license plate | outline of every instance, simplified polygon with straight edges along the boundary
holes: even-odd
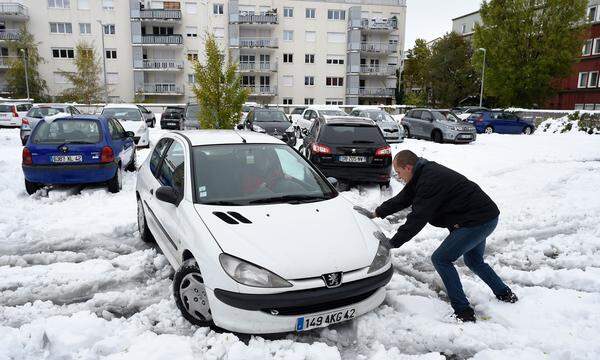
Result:
[[[356,310],[353,308],[346,309],[330,313],[305,317],[301,317],[297,318],[296,325],[296,331],[304,331],[316,328],[323,327],[333,324],[338,323],[349,320],[354,318]]]
[[[468,134],[462,134],[458,135],[459,138],[464,139],[471,139],[472,137],[472,135]]]
[[[166,123],[170,126],[175,126],[178,124],[174,122],[168,122],[170,123]]]
[[[82,162],[82,155],[62,155],[58,156],[52,156],[50,160],[54,163],[67,163],[78,162]]]
[[[366,157],[362,156],[339,156],[339,161],[342,162],[361,163],[367,162],[366,161]]]

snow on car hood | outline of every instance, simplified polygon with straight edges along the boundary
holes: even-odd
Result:
[[[351,271],[369,266],[374,258],[379,243],[372,234],[379,229],[372,221],[354,211],[347,200],[338,195],[336,198],[321,202],[300,204],[277,204],[250,206],[216,206],[196,204],[195,208],[224,252],[261,266],[287,279],[295,279],[319,277],[323,274],[340,271]],[[214,211],[233,211],[241,214],[253,223],[229,225],[213,214]]]
[[[135,133],[136,135],[145,131],[146,126],[144,121],[127,121],[119,120],[119,122],[123,127],[126,131],[131,131]]]

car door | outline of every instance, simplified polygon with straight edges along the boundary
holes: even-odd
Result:
[[[403,120],[404,124],[408,127],[410,136],[414,136],[412,137],[418,136],[418,128],[422,112],[422,110],[411,110],[406,116]]]
[[[522,128],[521,124],[519,123],[518,119],[515,114],[509,113],[504,113],[504,122],[505,132],[508,133],[513,134],[517,134],[521,132]]]
[[[421,132],[421,136],[430,139],[431,137],[432,132],[434,128],[434,119],[433,115],[430,111],[424,110],[422,113],[419,130]]]
[[[126,137],[126,133],[118,121],[116,121],[113,119],[109,119],[108,123],[109,129],[109,133],[111,137],[113,150],[115,154],[115,156],[119,158],[123,167],[130,163],[133,155],[133,139]]]

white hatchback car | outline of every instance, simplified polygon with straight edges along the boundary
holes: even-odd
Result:
[[[117,119],[126,131],[132,131],[134,134],[134,141],[137,147],[150,147],[148,124],[147,126],[146,119],[142,111],[137,105],[131,104],[107,104],[102,110],[101,116],[103,116]]]
[[[200,130],[164,134],[139,170],[137,179],[138,225],[143,241],[156,241],[171,264],[176,270],[173,283],[174,298],[184,317],[192,323],[202,326],[214,325],[232,331],[252,334],[303,331],[352,319],[374,309],[384,301],[385,287],[393,273],[388,249],[376,240],[377,225],[355,211],[350,203],[341,196],[323,175],[292,148],[268,135],[250,132]]]

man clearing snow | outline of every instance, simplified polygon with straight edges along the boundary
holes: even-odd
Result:
[[[493,232],[498,222],[499,210],[489,196],[483,192],[479,186],[462,175],[437,163],[418,157],[410,150],[403,150],[394,157],[393,166],[398,175],[407,184],[399,194],[379,206],[371,216],[383,218],[411,206],[412,210],[408,215],[405,222],[389,242],[389,247],[398,248],[415,236],[428,222],[434,226],[448,228],[450,233],[432,255],[431,259],[444,284],[456,317],[463,321],[475,321],[474,312],[465,296],[459,276],[453,264],[462,255],[465,264],[489,286],[500,301],[514,303],[519,299],[483,259],[487,237]]]

